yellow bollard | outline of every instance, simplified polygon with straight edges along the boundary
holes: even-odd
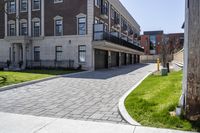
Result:
[[[160,60],[161,59],[157,58],[157,71],[160,71]]]

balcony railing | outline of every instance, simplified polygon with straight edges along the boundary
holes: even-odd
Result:
[[[94,27],[94,33],[93,40],[96,41],[100,41],[105,40],[109,42],[111,42],[118,45],[130,48],[136,50],[141,51],[139,52],[144,52],[144,49],[141,47],[140,47],[138,42],[134,41],[131,42],[130,40],[122,38],[119,38],[119,34],[116,33],[118,32],[109,33],[104,31],[103,28],[104,30],[103,26],[104,28],[103,24],[95,24]]]

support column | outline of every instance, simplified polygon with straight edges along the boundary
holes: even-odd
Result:
[[[44,0],[41,0],[41,36],[44,36],[44,28],[45,30],[44,23]]]
[[[111,60],[111,51],[108,51],[108,68],[112,67],[111,66],[112,61]]]
[[[16,0],[16,36],[19,36],[19,0]]]
[[[7,13],[5,13],[5,26],[4,24],[5,30],[5,38],[8,34],[7,35],[8,30],[7,28],[8,26],[7,21],[8,23],[7,19],[8,19]],[[5,5],[5,9],[7,12],[7,2]]]
[[[31,14],[31,1],[28,1],[28,36],[31,36],[32,33],[31,32],[32,23]]]
[[[27,62],[26,55],[26,44],[24,44],[26,43],[22,44],[22,50],[23,56],[22,54],[23,58],[23,62],[22,69],[25,69],[26,67],[26,60]]]
[[[119,68],[122,64],[121,59],[121,52],[119,52]]]

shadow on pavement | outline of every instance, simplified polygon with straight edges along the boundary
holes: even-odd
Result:
[[[133,65],[123,66],[118,68],[114,68],[108,69],[98,70],[82,74],[75,75],[71,76],[62,76],[64,77],[77,78],[92,79],[107,79],[115,77],[120,75],[124,75],[137,70],[138,69],[139,69],[148,65],[150,64],[135,64]]]

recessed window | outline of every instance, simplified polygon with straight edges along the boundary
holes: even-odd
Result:
[[[16,4],[15,0],[10,0],[8,3],[8,5],[7,9],[8,7],[8,12],[11,13],[15,13],[16,11]]]
[[[8,23],[9,36],[16,36],[16,27],[15,23],[10,23],[9,25]]]
[[[62,3],[64,1],[62,0],[54,0],[54,3]]]
[[[35,62],[39,62],[40,60],[40,47],[39,46],[35,46],[34,49],[34,60]]]
[[[80,17],[82,18],[78,18],[78,34],[81,35],[85,35],[86,33],[86,18],[84,17]]]
[[[28,8],[28,4],[27,0],[21,0],[20,3],[20,11],[22,12],[26,12]]]
[[[40,10],[40,0],[32,0],[32,10]]]
[[[62,59],[62,46],[56,46],[56,51],[55,60],[57,61],[61,61]]]
[[[63,34],[63,20],[61,19],[57,20],[55,20],[55,36],[62,36]]]
[[[81,45],[80,47],[79,45],[79,62],[81,63],[85,63],[86,61],[86,46],[85,45]]]
[[[25,36],[29,35],[28,34],[28,29],[27,22],[21,22],[20,25],[20,35]]]
[[[39,37],[40,35],[40,21],[38,19],[37,21],[33,21],[32,24],[32,36],[35,37]]]
[[[98,0],[95,0],[95,5],[96,7],[100,7],[100,2],[102,1]]]

